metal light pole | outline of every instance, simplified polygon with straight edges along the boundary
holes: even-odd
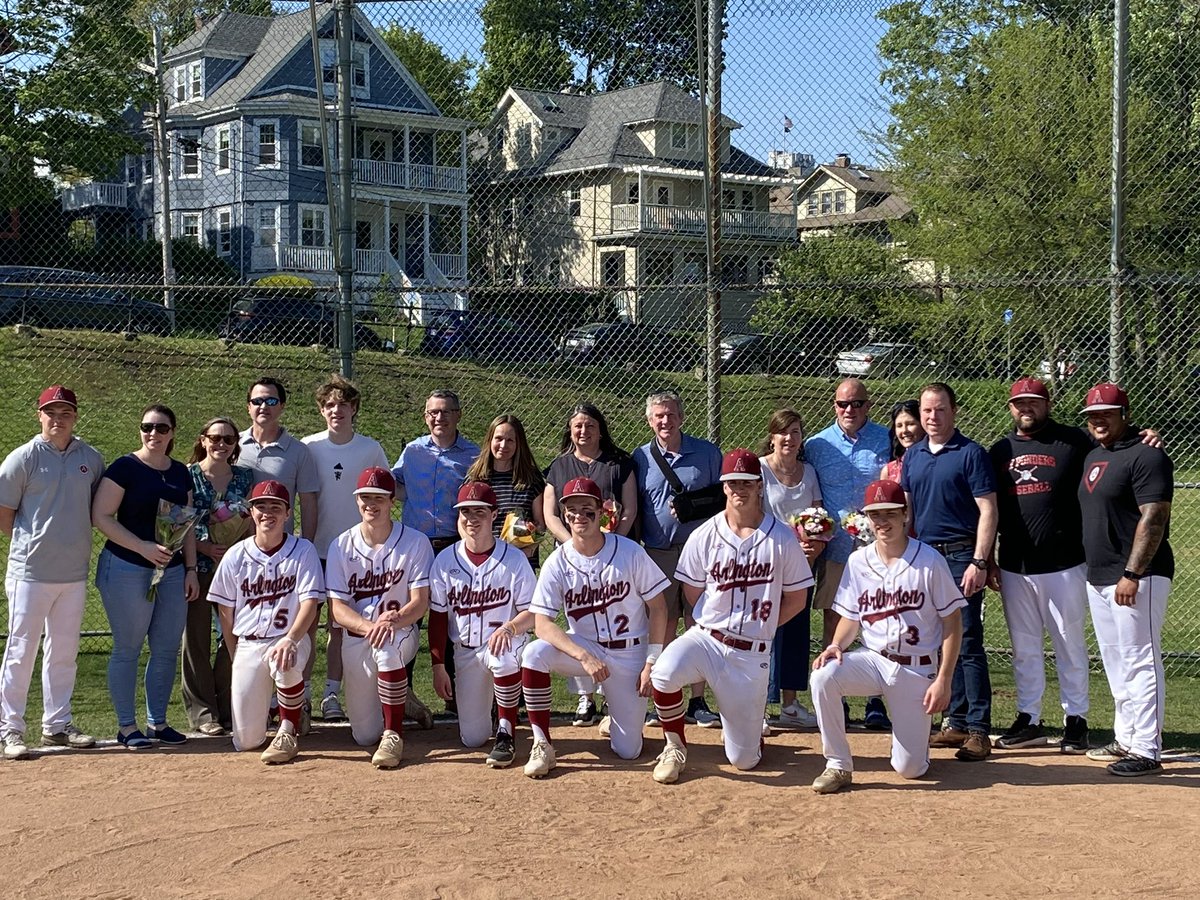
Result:
[[[340,212],[337,223],[337,266],[339,286],[339,342],[341,374],[347,378],[353,378],[354,342],[354,316],[353,293],[354,271],[354,228],[352,183],[354,142],[351,102],[352,88],[352,70],[353,0],[338,0],[338,80],[339,100],[338,104],[340,183]],[[318,86],[319,101],[323,103],[323,88]]]
[[[1125,209],[1125,181],[1127,60],[1129,19],[1128,0],[1115,0],[1112,101],[1111,202],[1110,271],[1109,365],[1109,381],[1120,383],[1124,351],[1124,333],[1122,307],[1125,289],[1124,231]]]
[[[723,34],[724,0],[708,0],[707,42],[701,24],[701,0],[696,0],[698,52],[698,63],[702,109],[702,132],[705,150],[704,167],[707,270],[706,275],[706,371],[708,439],[719,446],[721,441],[720,358],[721,323],[721,263],[722,185],[720,165],[721,133],[721,82],[723,66]]]
[[[175,271],[173,267],[170,186],[170,155],[166,132],[166,109],[163,36],[161,25],[155,25],[153,29],[154,71],[156,95],[154,141],[159,170],[158,187],[161,209],[161,216],[163,305],[168,311],[172,329],[175,325]]]

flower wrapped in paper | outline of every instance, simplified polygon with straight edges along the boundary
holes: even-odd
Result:
[[[799,512],[788,516],[787,521],[792,527],[798,539],[805,543],[814,541],[827,542],[833,538],[836,527],[834,519],[824,507],[809,507]]]
[[[621,517],[621,503],[612,499],[604,500],[599,513],[599,523],[601,531],[607,533],[616,533]]]
[[[220,546],[228,548],[250,534],[253,529],[253,524],[249,517],[249,506],[243,498],[227,498],[222,495],[215,499],[209,513],[207,527],[210,541]]]
[[[538,528],[530,515],[525,510],[515,509],[508,512],[501,527],[501,539],[521,549],[526,549],[537,545],[545,538],[547,531]]]
[[[859,510],[852,510],[842,516],[841,525],[843,531],[850,535],[857,545],[865,545],[875,538],[868,516]]]
[[[173,555],[182,548],[187,534],[193,528],[200,516],[199,511],[190,506],[183,506],[160,499],[155,526],[155,538],[157,543],[167,548]],[[153,572],[146,600],[152,603],[156,598],[158,586],[165,574],[166,567],[156,566]]]

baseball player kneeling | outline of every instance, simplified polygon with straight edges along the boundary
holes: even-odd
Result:
[[[557,765],[550,740],[551,672],[602,682],[611,717],[610,740],[613,751],[621,758],[634,759],[642,752],[645,699],[650,693],[650,667],[661,651],[666,629],[666,611],[663,593],[669,582],[641,546],[626,537],[600,531],[601,489],[590,478],[576,478],[565,484],[560,501],[563,517],[571,533],[571,540],[554,551],[543,566],[530,607],[538,639],[527,645],[522,660],[522,682],[534,743],[523,773],[533,778],[545,776]],[[560,610],[565,613],[568,629],[565,633],[555,621]]]
[[[512,764],[521,685],[521,654],[535,618],[528,608],[537,582],[525,554],[510,544],[494,539],[492,526],[498,511],[498,497],[487,482],[469,482],[460,489],[457,499],[459,542],[442,551],[435,559],[431,580],[429,643],[435,692],[445,700],[456,699],[461,742],[468,747],[480,747],[492,734],[491,706],[494,698],[498,713],[498,726],[492,751],[485,760],[488,767],[505,768]],[[453,684],[446,670],[444,656],[448,634],[453,639],[455,676]]]
[[[236,751],[254,749],[264,742],[272,692],[277,693],[280,722],[275,738],[260,758],[267,764],[288,762],[297,755],[297,740],[304,697],[303,668],[313,648],[308,630],[326,593],[318,552],[309,541],[285,533],[285,526],[291,515],[289,491],[278,481],[263,481],[254,487],[248,500],[255,529],[254,534],[230,548],[220,560],[207,598],[217,605],[223,633],[234,637],[228,648],[232,656],[231,703],[233,743]]]
[[[399,766],[403,750],[403,719],[408,690],[407,664],[415,658],[420,644],[417,624],[429,606],[429,577],[433,559],[432,546],[425,535],[390,518],[396,483],[389,470],[372,466],[360,474],[354,494],[362,522],[339,535],[330,547],[327,563],[327,579],[334,620],[346,631],[343,643],[343,684],[352,737],[359,746],[379,745],[370,760],[375,767],[391,769]]]
[[[651,672],[654,702],[667,741],[652,775],[657,783],[675,783],[686,764],[683,686],[702,681],[709,683],[719,704],[726,756],[731,764],[744,771],[755,767],[761,759],[763,718],[769,679],[769,655],[776,628],[803,610],[808,589],[814,582],[806,557],[791,528],[763,511],[761,462],[751,451],[737,448],[724,456],[720,477],[727,500],[726,510],[701,525],[686,541],[677,566],[676,579],[682,584],[685,601],[694,608],[695,625],[665,649]]]
[[[863,506],[875,534],[875,542],[850,557],[832,606],[841,617],[831,644],[815,659],[810,683],[828,768],[812,782],[815,792],[828,795],[849,787],[852,780],[852,758],[846,735],[842,698],[848,696],[884,696],[893,721],[891,766],[904,778],[919,778],[929,767],[929,733],[932,714],[947,708],[962,635],[959,610],[967,604],[943,557],[932,548],[906,535],[906,496],[898,483],[878,480],[866,488]],[[846,652],[857,636],[863,648]]]

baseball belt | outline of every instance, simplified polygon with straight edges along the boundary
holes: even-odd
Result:
[[[770,646],[769,642],[759,642],[732,637],[716,629],[707,628],[703,629],[717,641],[722,644],[741,651],[766,652]]]
[[[901,665],[908,666],[917,665],[926,666],[931,665],[935,662],[935,658],[929,655],[915,656],[896,654],[881,649],[876,651],[882,656]]]
[[[605,641],[599,640],[595,642],[606,649],[614,650],[618,650],[630,648],[638,646],[641,642],[641,638],[634,638],[611,641]]]
[[[973,541],[964,539],[964,540],[937,542],[927,542],[931,547],[940,554],[945,555],[966,550],[973,550],[975,545]]]

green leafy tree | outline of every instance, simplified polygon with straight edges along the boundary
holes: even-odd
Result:
[[[695,14],[693,0],[563,0],[563,35],[566,46],[582,65],[581,85],[586,90],[608,91],[658,80],[670,80],[687,90],[695,90],[697,83],[697,64]]]
[[[443,115],[456,118],[469,116],[469,93],[468,84],[473,65],[465,55],[456,60],[449,58],[439,45],[425,37],[420,31],[394,23],[380,31],[380,35],[434,102]]]
[[[480,14],[483,24],[483,57],[471,103],[475,118],[486,122],[503,94],[511,86],[525,86],[557,91],[569,86],[573,79],[573,65],[562,36],[561,0],[486,0]]]

